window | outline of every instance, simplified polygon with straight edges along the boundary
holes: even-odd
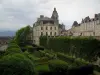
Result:
[[[48,33],[46,31],[46,36],[48,36]]]
[[[46,30],[48,30],[48,27],[46,27]]]
[[[43,32],[41,32],[41,36],[43,36]]]
[[[55,29],[56,31],[56,26]]]
[[[52,32],[50,32],[51,37],[52,36]]]
[[[43,30],[43,27],[41,27],[41,30]]]
[[[50,30],[52,30],[52,27],[50,27]]]
[[[98,17],[97,20],[99,20]]]
[[[56,36],[56,31],[54,35]]]

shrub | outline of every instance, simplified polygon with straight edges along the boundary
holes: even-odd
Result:
[[[71,57],[73,56],[66,55],[63,53],[58,52],[57,55],[58,58],[62,60],[67,62],[72,63],[74,62],[75,58]]]
[[[51,72],[53,72],[57,74],[62,73],[62,75],[67,73],[68,65],[69,64],[64,61],[60,60],[50,60],[49,63],[49,67]]]
[[[34,75],[34,65],[32,61],[31,63],[31,60],[26,57],[22,54],[17,53],[17,54],[10,55],[10,54],[5,56],[1,59],[0,60],[0,74],[3,75]]]
[[[8,46],[7,50],[6,48],[6,53],[4,54],[10,54],[17,53],[21,53],[22,52],[20,47],[15,43],[9,43]]]
[[[99,72],[100,72],[100,67],[97,65],[93,65],[95,70]]]
[[[76,60],[75,58],[75,64],[77,64],[79,66],[85,65],[89,64],[89,62],[84,60],[84,59],[77,58]]]
[[[76,67],[68,69],[68,75],[92,75],[93,73],[93,69],[94,71],[93,66],[94,65],[83,65],[85,66],[78,67],[74,68]]]
[[[25,48],[30,52],[33,52],[34,50],[33,46],[29,45],[28,44]]]
[[[49,73],[50,72],[49,68],[47,64],[43,64],[45,65],[39,65],[35,67],[36,73],[37,71],[39,75],[46,74],[44,73]]]
[[[40,58],[37,57],[32,54],[28,53],[30,52],[25,51],[23,54],[33,62],[35,63],[36,61],[40,59]]]
[[[46,36],[42,36],[41,38],[40,36],[40,45],[48,49],[51,49],[55,51],[56,52],[61,52],[71,54],[72,56],[75,55],[77,57],[83,58],[87,60],[91,61],[93,57],[94,57],[98,54],[100,47],[100,41],[90,37],[62,37],[64,36],[52,38],[50,37],[47,38]]]
[[[20,48],[8,48],[5,53],[6,54],[10,54],[17,53],[21,53],[22,52]]]

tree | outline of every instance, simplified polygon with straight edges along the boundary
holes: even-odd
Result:
[[[30,26],[26,26],[26,27],[19,29],[16,33],[15,40],[18,45],[22,42],[26,42],[28,34],[30,33]]]

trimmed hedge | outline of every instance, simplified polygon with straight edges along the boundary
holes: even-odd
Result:
[[[92,58],[100,52],[100,50],[99,52],[100,46],[100,41],[97,40],[93,38],[87,37],[54,37],[56,38],[52,37],[48,37],[48,38],[44,36],[40,37],[40,45],[50,50],[51,49],[57,52],[61,52],[69,54],[73,56],[79,57],[82,58],[89,60],[94,59]]]
[[[9,54],[5,56],[0,59],[0,75],[34,75],[35,73],[34,69],[34,65],[33,62],[22,54],[18,53],[14,54],[11,54],[13,55]]]
[[[51,72],[55,75],[65,75],[67,72],[68,67],[68,63],[64,61],[60,60],[56,59],[58,60],[50,60],[49,63],[49,68]]]
[[[84,60],[85,59],[77,58],[64,54],[65,53],[59,53],[58,51],[57,56],[58,58],[69,63],[73,66],[80,66],[89,64],[89,62]],[[74,64],[73,65],[73,63],[74,63]]]

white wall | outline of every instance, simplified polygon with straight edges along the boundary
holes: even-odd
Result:
[[[33,43],[35,40],[35,43],[39,45],[39,38],[41,35],[41,31],[45,37],[47,31],[48,35],[49,37],[50,35],[51,37],[50,32],[52,32],[52,36],[54,36],[55,36],[55,32],[56,32],[56,36],[58,36],[59,34],[59,30],[58,25],[48,24],[50,23],[42,25],[38,25],[34,27],[33,28]],[[41,30],[41,26],[43,29],[44,30]],[[50,29],[52,26],[52,30]],[[47,26],[47,30],[46,29]],[[55,28],[56,28],[56,29],[55,30]]]
[[[98,20],[94,21],[85,23],[81,23],[80,26],[74,27],[71,29],[74,33],[73,32],[74,35],[72,36],[79,36],[82,32],[82,36],[94,36],[94,32],[95,34],[95,36],[100,36],[100,20]]]

